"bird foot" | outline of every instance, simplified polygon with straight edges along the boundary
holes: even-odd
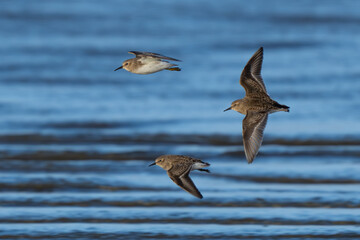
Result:
[[[206,169],[196,169],[199,171],[204,171],[208,173],[210,173],[210,170]]]

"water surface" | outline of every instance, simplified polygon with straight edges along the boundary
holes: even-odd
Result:
[[[0,67],[0,239],[305,239],[360,239],[360,127],[358,123],[360,102],[360,72],[358,67],[360,44],[359,1],[302,1],[298,2],[257,0],[250,3],[239,1],[94,1],[23,1],[2,1],[0,11],[0,53],[3,60]],[[281,103],[290,106],[290,113],[277,113],[269,116],[263,147],[252,165],[246,163],[241,141],[242,115],[232,111],[223,113],[232,101],[245,95],[238,78],[246,62],[260,46],[264,47],[263,77],[270,96]],[[201,201],[177,187],[159,167],[146,167],[160,154],[187,154],[211,163],[211,174],[193,172],[192,177],[204,197]],[[181,60],[182,72],[164,72],[143,76],[121,71],[113,72],[129,55],[130,50],[158,52]]]

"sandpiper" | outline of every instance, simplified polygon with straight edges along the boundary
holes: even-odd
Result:
[[[113,71],[116,71],[122,68],[130,72],[138,74],[149,74],[157,72],[164,70],[176,71],[180,71],[182,70],[176,65],[164,60],[177,61],[181,61],[174,58],[168,57],[155,53],[147,52],[133,51],[129,51],[130,54],[134,54],[136,58],[129,59],[124,61],[122,65]]]
[[[246,65],[240,77],[240,83],[244,88],[246,92],[245,97],[234,101],[229,108],[228,108],[223,111],[231,110],[231,109],[246,115],[243,121],[243,141],[246,158],[248,163],[252,163],[258,152],[263,140],[263,134],[268,118],[268,114],[279,111],[289,112],[289,107],[285,105],[282,105],[271,99],[266,90],[265,85],[261,76],[261,72],[263,57],[263,49],[261,46],[251,58]]]
[[[190,171],[196,170],[210,172],[208,169],[202,169],[211,165],[198,159],[182,155],[163,155],[156,158],[155,162],[149,165],[150,166],[157,165],[161,167],[166,170],[168,175],[171,179],[174,182],[184,190],[196,197],[202,199],[203,197],[189,176]]]

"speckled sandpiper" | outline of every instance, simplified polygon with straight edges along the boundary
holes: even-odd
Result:
[[[198,159],[182,155],[163,155],[156,158],[155,162],[149,165],[150,166],[157,165],[161,167],[166,170],[168,175],[171,179],[174,182],[184,190],[196,197],[202,199],[203,197],[189,176],[189,173],[194,170],[205,171],[209,173],[209,169],[203,169],[211,165]]]
[[[164,60],[177,61],[181,61],[174,58],[164,56],[156,53],[148,52],[133,51],[129,51],[130,54],[134,54],[136,58],[129,59],[124,61],[122,65],[113,71],[116,71],[122,68],[130,72],[138,74],[149,74],[157,72],[164,70],[177,71],[181,71],[181,69],[175,64],[169,62]]]
[[[246,115],[243,121],[243,141],[246,158],[248,163],[252,163],[258,152],[263,140],[263,134],[268,118],[268,114],[279,111],[289,112],[289,107],[285,105],[282,105],[271,99],[266,90],[265,85],[261,76],[261,72],[263,57],[263,49],[261,46],[255,53],[247,63],[240,77],[240,83],[244,88],[246,92],[244,99],[235,100],[230,107],[223,111],[231,110],[231,109]]]

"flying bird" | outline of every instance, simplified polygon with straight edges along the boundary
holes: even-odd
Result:
[[[266,125],[269,114],[279,111],[289,112],[289,107],[285,105],[280,104],[269,97],[265,85],[261,76],[261,71],[263,59],[263,47],[260,47],[251,58],[245,66],[240,78],[240,83],[244,88],[246,93],[244,98],[233,101],[230,107],[223,111],[234,110],[242,114],[246,115],[243,121],[243,141],[246,158],[248,163],[252,163],[256,156],[262,143],[264,130]]]
[[[133,73],[140,74],[149,74],[157,72],[164,70],[177,71],[182,71],[176,64],[171,63],[165,60],[174,61],[181,61],[174,58],[164,56],[156,53],[148,52],[133,51],[129,51],[130,54],[134,54],[136,58],[129,59],[124,61],[122,65],[114,70],[115,71],[123,68],[128,71]]]
[[[204,168],[211,165],[198,159],[182,155],[163,155],[156,158],[155,162],[149,165],[150,166],[157,165],[161,167],[166,170],[169,177],[174,182],[184,190],[196,197],[202,199],[203,197],[189,176],[190,172],[194,170],[210,172],[209,170]]]

